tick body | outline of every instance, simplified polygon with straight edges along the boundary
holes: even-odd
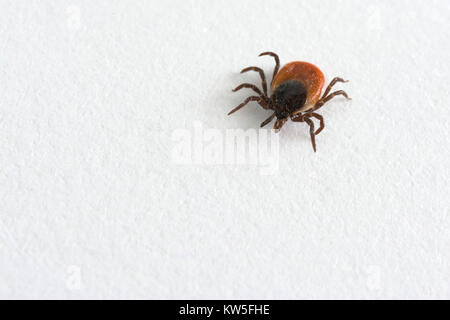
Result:
[[[324,121],[322,116],[315,112],[334,97],[341,95],[349,99],[348,95],[343,91],[337,91],[330,93],[333,86],[338,82],[348,82],[340,78],[334,78],[322,96],[322,92],[325,82],[325,77],[321,70],[312,64],[307,62],[292,62],[287,64],[280,70],[280,65],[278,56],[272,52],[264,52],[260,56],[268,55],[274,57],[276,63],[270,88],[270,96],[268,93],[264,71],[257,67],[244,68],[241,72],[255,71],[259,73],[262,81],[262,91],[255,85],[246,83],[242,84],[233,90],[234,92],[244,88],[252,89],[257,95],[252,96],[248,98],[241,104],[232,110],[229,115],[237,111],[252,101],[257,102],[262,108],[273,110],[273,114],[261,124],[261,128],[266,125],[276,118],[274,126],[274,131],[279,131],[289,118],[295,122],[304,122],[309,125],[311,140],[314,151],[316,150],[315,136],[319,134],[324,128]],[[321,126],[315,130],[312,118],[319,120]]]

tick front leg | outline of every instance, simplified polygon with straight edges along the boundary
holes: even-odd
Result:
[[[272,121],[275,116],[275,113],[273,113],[273,114],[262,123],[261,123],[260,127],[262,128],[263,127]]]
[[[308,118],[305,118],[304,120],[310,127],[310,135],[313,148],[314,152],[316,152],[316,146],[315,137],[314,124],[312,120]]]
[[[315,132],[315,135],[317,135],[323,130],[325,126],[323,116],[320,115],[316,113],[311,113],[311,117],[312,116],[319,120],[320,121],[320,125],[319,129]]]
[[[234,113],[245,106],[250,102],[255,101],[259,103],[261,107],[262,107],[265,109],[269,109],[269,107],[260,97],[254,96],[252,96],[246,99],[246,100],[231,111],[227,114],[230,115]]]
[[[296,115],[292,117],[291,116],[291,120],[295,122],[306,122],[310,127],[310,135],[313,148],[314,152],[316,152],[316,147],[315,136],[314,125],[313,121],[309,118],[303,115]],[[320,132],[320,128],[318,131]]]

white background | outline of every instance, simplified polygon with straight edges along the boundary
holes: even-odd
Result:
[[[425,1],[181,1],[61,1],[1,0],[0,13],[0,297],[5,298],[337,298],[450,298],[449,134],[450,100],[450,7],[447,0]],[[322,109],[327,128],[317,137],[318,153],[312,151],[306,123],[287,123],[280,133],[279,172],[264,177],[257,166],[177,165],[171,155],[174,145],[171,136],[176,129],[192,130],[196,119],[206,128],[224,130],[232,128],[256,129],[270,113],[252,104],[230,117],[225,114],[244,99],[250,92],[231,93],[231,89],[242,82],[259,82],[256,74],[239,75],[241,68],[255,64],[272,74],[273,59],[256,55],[269,49],[278,53],[283,63],[295,60],[311,61],[322,69],[328,80],[339,75],[352,81],[335,87],[345,89],[354,101],[338,98]]]

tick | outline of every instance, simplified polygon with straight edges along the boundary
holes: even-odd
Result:
[[[255,71],[259,73],[262,81],[262,91],[255,85],[247,83],[241,84],[232,91],[235,92],[245,88],[252,89],[257,95],[248,97],[245,101],[231,111],[228,115],[232,114],[245,106],[250,102],[255,101],[264,109],[269,109],[275,112],[261,124],[261,128],[268,124],[275,118],[274,129],[277,133],[289,118],[295,122],[304,122],[308,124],[310,128],[310,136],[314,152],[316,152],[316,147],[315,136],[319,134],[325,127],[324,120],[322,116],[315,112],[326,103],[335,97],[341,95],[350,100],[346,92],[341,90],[330,93],[333,86],[339,82],[349,82],[338,77],[334,78],[326,89],[322,96],[321,93],[325,83],[325,78],[323,73],[319,68],[312,64],[307,62],[291,62],[287,64],[280,70],[280,61],[278,55],[272,52],[264,52],[258,56],[272,56],[276,63],[270,88],[271,95],[269,97],[264,71],[258,67],[249,67],[242,70],[241,73],[245,73],[249,71]],[[319,128],[315,131],[314,123],[311,118],[316,118],[320,124]]]

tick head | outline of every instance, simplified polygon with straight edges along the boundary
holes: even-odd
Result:
[[[277,118],[276,122],[275,123],[273,128],[275,132],[278,132],[285,123],[286,122],[288,118],[287,117],[285,118]]]
[[[277,110],[276,108],[275,114],[278,120],[279,119],[284,119],[288,118],[289,114],[290,114],[288,110],[285,108],[278,108]]]

